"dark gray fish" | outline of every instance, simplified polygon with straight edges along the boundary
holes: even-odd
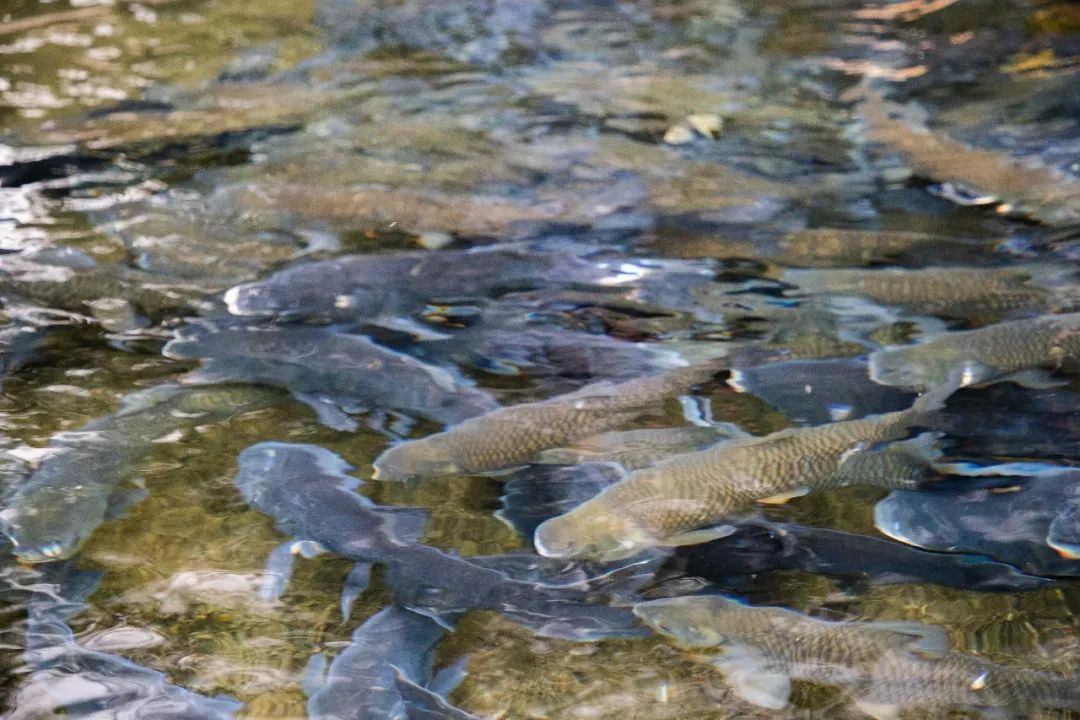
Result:
[[[275,551],[264,594],[270,598],[281,592],[294,549],[304,551],[303,540],[358,562],[359,572],[349,581],[360,586],[345,589],[350,596],[361,592],[367,569],[373,562],[386,566],[385,581],[399,605],[449,624],[468,609],[496,610],[542,635],[580,639],[640,634],[628,609],[591,603],[584,585],[585,576],[571,564],[527,554],[466,558],[419,544],[426,510],[377,506],[348,489],[360,482],[344,473],[351,467],[330,451],[314,446],[264,442],[241,452],[237,484],[251,506],[277,520],[279,529],[295,537]]]
[[[796,424],[819,424],[900,410],[911,405],[913,398],[912,394],[874,383],[868,379],[866,363],[856,358],[838,358],[819,360],[798,360],[734,369],[728,383],[737,389],[754,394],[780,410]]]
[[[521,564],[515,557],[465,558],[426,546],[417,545],[399,549],[384,560],[387,567],[386,584],[393,589],[396,603],[418,612],[451,624],[462,613],[472,609],[495,610],[542,636],[578,640],[636,636],[642,634],[628,608],[590,602],[587,588],[546,583],[543,575],[538,583],[534,571],[520,579]],[[534,562],[543,565],[547,560],[534,556]]]
[[[440,625],[428,618],[398,607],[388,607],[376,613],[353,633],[352,643],[332,660],[324,685],[310,697],[307,709],[310,720],[398,720],[405,717],[404,701],[395,681],[399,673],[413,683],[426,683],[430,676],[433,650],[445,631]]]
[[[955,490],[896,491],[878,503],[875,509],[875,524],[883,534],[902,542],[935,551],[978,553],[1015,566],[1031,574],[1053,576],[1080,576],[1080,562],[1060,555],[1050,543],[1051,525],[1061,512],[1080,499],[1080,472],[1063,468],[1043,476],[995,478],[992,484],[966,480],[968,487]]]
[[[377,506],[369,499],[353,491],[362,481],[346,473],[354,468],[329,450],[313,445],[266,442],[251,446],[240,453],[235,483],[250,506],[276,520],[278,530],[293,537],[272,553],[262,591],[264,599],[277,599],[284,590],[290,576],[294,550],[303,550],[303,540],[359,562],[346,587],[348,595],[343,601],[343,614],[348,615],[349,599],[363,591],[371,562],[386,558],[395,548],[420,542],[429,513],[419,508]]]
[[[346,414],[346,410],[397,409],[449,425],[500,407],[490,394],[470,386],[451,372],[381,346],[362,336],[334,332],[324,328],[301,326],[254,327],[197,321],[178,330],[174,338],[162,350],[167,357],[202,359],[204,365],[186,378],[193,382],[252,382],[284,387],[312,406],[324,424],[343,430],[355,430],[355,422]]]
[[[499,247],[373,256],[349,256],[297,265],[278,272],[265,280],[236,286],[226,292],[224,298],[230,312],[235,315],[274,317],[296,320],[315,318],[395,325],[394,319],[417,312],[429,303],[447,299],[484,298],[496,293],[551,284],[617,284],[634,280],[649,271],[642,266],[590,260],[566,251],[546,251],[521,247]]]
[[[101,574],[75,570],[62,564],[54,567],[58,572],[46,573],[29,599],[25,658],[27,672],[14,692],[6,718],[13,720],[32,720],[45,717],[79,718],[89,720],[221,720],[233,717],[244,705],[223,695],[211,698],[168,683],[164,674],[138,665],[117,655],[86,649],[80,646],[66,620],[86,607],[84,601],[97,586]]]
[[[40,330],[31,326],[14,323],[10,325],[0,328],[0,381],[16,372],[31,361],[42,343],[44,336]]]
[[[490,328],[483,322],[477,326],[461,331],[444,340],[435,340],[417,344],[414,350],[421,356],[432,360],[446,361],[496,374],[575,377],[598,379],[623,380],[654,373],[664,369],[686,364],[679,354],[658,344],[628,342],[601,335],[558,328],[526,327],[512,329]]]
[[[134,475],[139,461],[154,447],[154,442],[176,431],[221,421],[238,414],[267,407],[282,400],[277,392],[247,387],[186,388],[166,383],[128,396],[119,412],[93,420],[79,430],[59,432],[49,441],[48,453],[32,473],[9,488],[0,511],[0,528],[13,541],[15,553],[22,562],[44,562],[70,557],[106,517],[117,514],[146,495],[144,490],[120,491],[117,485]]]
[[[617,465],[605,462],[585,462],[575,465],[530,465],[514,472],[503,486],[502,507],[495,515],[501,519],[527,538],[531,538],[537,526],[547,519],[563,514],[597,494],[606,487],[622,478],[625,474]]]
[[[948,407],[934,418],[933,427],[954,438],[951,453],[958,456],[1021,457],[1055,460],[1067,460],[1075,457],[1080,443],[1080,396],[1066,388],[1032,390],[1012,383],[1002,383],[983,388],[976,392],[959,392],[951,398]],[[975,416],[979,422],[971,422]]]
[[[857,580],[865,579],[877,584],[927,582],[969,590],[1012,592],[1030,590],[1053,585],[1053,580],[1023,573],[1011,565],[977,555],[934,553],[872,536],[796,524],[756,521],[740,524],[733,535],[706,544],[678,548],[673,566],[677,572],[722,584],[733,578],[778,570],[798,570],[834,577]]]

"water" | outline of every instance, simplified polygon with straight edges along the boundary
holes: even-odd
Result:
[[[727,422],[755,435],[903,409],[914,395],[869,381],[865,356],[933,334],[1076,310],[1079,204],[1075,7],[1069,2],[760,3],[720,2],[225,2],[202,0],[103,3],[14,0],[0,9],[0,472],[7,500],[41,467],[60,467],[60,498],[105,488],[109,512],[40,512],[78,540],[47,548],[69,559],[24,565],[5,547],[0,665],[7,717],[120,716],[306,718],[321,659],[331,666],[367,620],[396,601],[435,619],[402,616],[431,637],[381,645],[376,623],[356,639],[386,652],[412,682],[449,693],[449,702],[479,718],[861,717],[842,687],[795,681],[787,709],[767,710],[740,699],[697,651],[680,650],[635,622],[628,606],[639,600],[717,590],[829,619],[917,621],[943,627],[955,650],[991,663],[1076,674],[1080,565],[1045,543],[1055,504],[1070,507],[1069,475],[947,477],[929,489],[898,493],[858,486],[817,492],[768,508],[734,536],[623,568],[537,559],[520,531],[609,481],[552,468],[399,482],[373,480],[372,461],[390,445],[495,406],[543,400],[601,381],[622,382],[728,352],[737,368],[623,421],[618,430]],[[1059,385],[1034,389],[1007,383],[957,392],[934,421],[945,463],[1078,462],[1076,355],[1050,357]],[[297,496],[313,515],[298,536],[247,503],[235,482],[241,452],[263,441],[323,447],[333,489]],[[427,509],[424,549],[383,538],[359,553],[333,526],[336,551],[320,553],[309,536],[350,491],[377,505]],[[1011,280],[972,296],[956,274],[931,298],[862,289],[828,270],[889,267],[990,269]],[[238,314],[236,285],[260,282],[288,266],[315,279],[273,290],[290,315]],[[293,557],[291,578],[277,601],[265,593],[267,559]],[[68,628],[81,645],[60,668],[43,658]],[[318,263],[347,255],[388,257],[345,266],[334,286]],[[452,718],[443,701],[413,686],[409,701]],[[1021,717],[1080,717],[1080,709],[1030,706]],[[147,404],[182,382],[190,403]],[[382,707],[359,682],[347,708]],[[79,443],[73,471],[47,454]],[[905,717],[941,717],[947,708],[911,707]],[[103,675],[112,677],[113,696],[95,706]],[[365,372],[380,373],[378,388],[357,392]],[[215,327],[224,347],[197,345]],[[394,679],[377,661],[372,677]]]

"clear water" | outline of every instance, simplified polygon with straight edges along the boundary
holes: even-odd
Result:
[[[223,292],[288,267],[349,254],[433,253],[522,241],[538,254],[562,247],[594,248],[609,262],[680,268],[640,292],[567,288],[558,274],[484,291],[440,292],[390,314],[465,340],[452,356],[383,317],[362,318],[360,329],[382,344],[448,366],[505,405],[553,396],[606,376],[575,357],[505,375],[483,333],[505,308],[509,335],[535,328],[582,332],[692,353],[759,342],[797,358],[863,357],[877,346],[908,343],[914,336],[1037,315],[1047,308],[978,306],[956,314],[909,306],[872,321],[849,313],[785,314],[774,301],[798,287],[789,269],[877,266],[1041,267],[1069,306],[1078,251],[1077,10],[1071,2],[917,2],[886,6],[841,2],[402,2],[163,0],[139,3],[62,3],[9,0],[0,12],[0,320],[41,334],[28,350],[9,349],[0,394],[0,436],[9,455],[0,471],[10,494],[55,435],[113,414],[135,392],[176,381],[200,364],[160,353],[187,317],[224,317]],[[167,422],[126,461],[119,488],[145,487],[146,496],[96,528],[68,565],[103,572],[99,586],[69,622],[80,642],[162,672],[174,686],[238,699],[243,718],[305,718],[304,672],[313,653],[339,654],[357,626],[393,599],[380,569],[344,622],[338,600],[351,564],[331,553],[298,559],[286,592],[276,604],[258,601],[256,587],[270,551],[287,539],[272,519],[248,506],[233,483],[241,450],[272,440],[322,445],[354,466],[360,492],[379,504],[430,508],[424,544],[474,557],[530,547],[530,541],[497,517],[506,477],[481,475],[396,483],[372,480],[371,461],[397,437],[434,433],[439,423],[385,406],[353,408],[356,430],[334,430],[283,392],[264,405],[202,423]],[[436,646],[437,668],[468,655],[468,674],[450,697],[455,705],[484,718],[858,717],[844,696],[828,686],[799,682],[785,711],[758,709],[734,697],[701,659],[656,637],[575,642],[538,636],[490,610],[475,610]],[[1022,569],[1055,578],[1036,590],[991,592],[924,581],[789,567],[698,582],[672,565],[641,591],[647,598],[709,587],[831,618],[914,620],[943,626],[957,650],[1005,664],[1076,673],[1080,571],[1065,562]],[[1036,391],[1007,386],[965,391],[948,405],[949,460],[1078,462],[1076,379],[1060,387]],[[764,373],[737,391],[721,379],[699,389],[715,417],[757,434],[821,421],[843,389],[842,412],[861,414],[902,408],[908,398],[880,398],[859,361],[809,368],[819,393],[776,395],[794,380]],[[7,555],[0,682],[10,717],[54,717],[28,703],[27,584],[48,582],[49,563],[20,567]],[[872,511],[886,491],[862,487],[815,493],[763,511],[769,519],[877,536]],[[828,228],[886,232],[865,248],[840,252],[830,239],[798,232]],[[977,157],[929,151],[921,125],[987,152]],[[686,423],[674,403],[632,427]],[[715,138],[692,128],[695,115],[723,118]],[[1010,172],[1010,155],[1041,164],[1032,177]],[[1029,710],[1031,717],[1073,717],[1080,709]],[[942,717],[942,709],[915,708],[911,717]],[[889,105],[861,98],[883,89]]]

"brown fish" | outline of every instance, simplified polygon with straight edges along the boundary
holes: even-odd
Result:
[[[591,384],[574,392],[541,401],[505,407],[467,420],[431,436],[398,445],[383,452],[374,462],[377,479],[402,480],[413,477],[476,473],[508,467],[528,460],[541,451],[566,445],[578,439],[620,427],[641,416],[657,412],[664,401],[710,379],[725,363],[721,359],[699,365],[677,368],[643,378],[616,384],[606,381]]]
[[[649,547],[694,544],[731,534],[732,526],[714,524],[750,510],[759,502],[781,502],[811,490],[859,484],[909,488],[918,484],[937,455],[934,434],[925,434],[899,443],[927,412],[940,407],[954,388],[948,384],[922,397],[908,410],[805,428],[792,428],[757,438],[723,441],[705,450],[676,456],[649,468],[639,469],[566,514],[547,520],[537,528],[534,541],[539,553],[549,557],[589,557],[613,559],[629,556]]]

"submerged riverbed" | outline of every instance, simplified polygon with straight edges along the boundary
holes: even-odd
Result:
[[[0,11],[0,634],[4,718],[803,718],[1080,717],[1080,168],[1079,15],[1075,2],[920,0],[899,3],[545,0],[261,0],[10,0]]]

